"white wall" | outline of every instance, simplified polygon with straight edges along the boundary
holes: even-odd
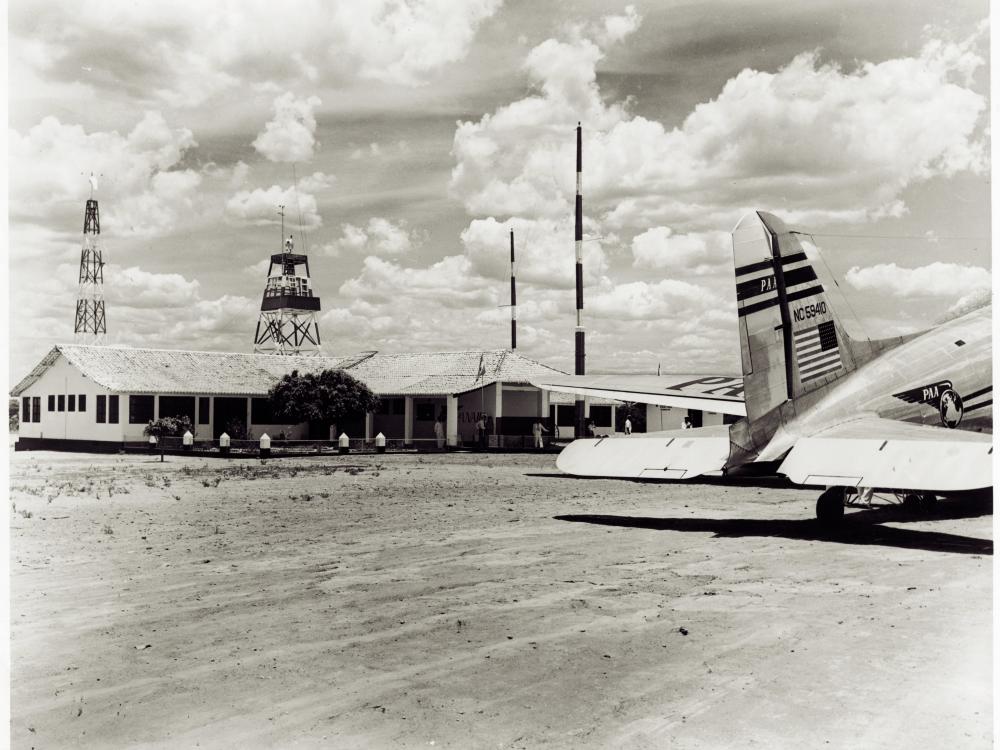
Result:
[[[97,395],[111,396],[115,394],[85,377],[61,355],[56,361],[38,380],[22,393],[18,400],[20,405],[24,396],[40,397],[41,407],[41,421],[26,423],[22,418],[19,429],[19,436],[85,440],[122,441],[130,428],[127,422],[127,396],[122,395],[119,399],[119,424],[96,423]],[[86,395],[86,412],[48,411],[48,395],[65,396],[72,395]]]
[[[25,397],[40,397],[40,423],[20,421],[19,436],[35,438],[112,441],[144,441],[148,438],[143,433],[146,424],[129,424],[129,394],[113,392],[93,382],[61,355],[44,374],[18,397],[19,415]],[[289,440],[307,437],[308,423],[298,425],[250,425],[250,434],[255,439],[265,432],[274,438],[283,430]],[[119,395],[119,420],[117,424],[97,423],[97,395],[109,396]],[[81,394],[86,395],[86,412],[48,411],[48,395],[56,396],[56,409],[58,409],[58,395],[64,396],[64,407],[68,405],[68,397],[72,393],[78,401]],[[212,440],[212,421],[207,424],[195,424],[195,440]],[[196,418],[197,423],[199,397],[195,396]],[[214,419],[214,403],[210,409],[210,420]]]

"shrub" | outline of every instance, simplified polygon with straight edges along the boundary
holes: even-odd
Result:
[[[169,417],[162,417],[154,421],[150,421],[144,429],[145,436],[168,437],[182,437],[186,431],[193,431],[193,426],[189,417],[185,416],[173,416]]]

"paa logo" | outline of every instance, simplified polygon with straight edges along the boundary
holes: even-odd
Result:
[[[946,389],[940,394],[939,409],[942,423],[945,427],[954,428],[958,426],[962,419],[964,412],[962,400],[959,394],[954,389]]]
[[[922,403],[930,406],[938,411],[943,425],[949,428],[956,428],[961,421],[964,413],[963,403],[960,394],[954,389],[951,380],[945,380],[921,386],[898,393],[893,394],[894,397],[908,403]]]

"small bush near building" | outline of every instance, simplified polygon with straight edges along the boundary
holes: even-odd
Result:
[[[18,401],[15,397],[14,399],[9,399],[9,432],[17,432],[19,428],[19,405]]]
[[[144,429],[145,436],[168,437],[179,437],[183,436],[185,432],[190,431],[193,433],[193,426],[190,418],[186,416],[177,417],[173,416],[150,421]]]

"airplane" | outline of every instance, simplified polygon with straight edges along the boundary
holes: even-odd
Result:
[[[819,521],[834,524],[843,517],[845,501],[854,493],[874,490],[891,493],[923,508],[939,497],[992,488],[992,301],[921,333],[877,340],[855,338],[847,334],[797,234],[768,212],[754,211],[743,217],[732,232],[742,375],[580,376],[533,381],[536,387],[554,391],[726,413],[731,424],[640,434],[619,438],[576,439],[559,454],[556,467],[567,474],[590,477],[689,479],[706,474],[779,473],[796,484],[826,487],[815,504]]]

